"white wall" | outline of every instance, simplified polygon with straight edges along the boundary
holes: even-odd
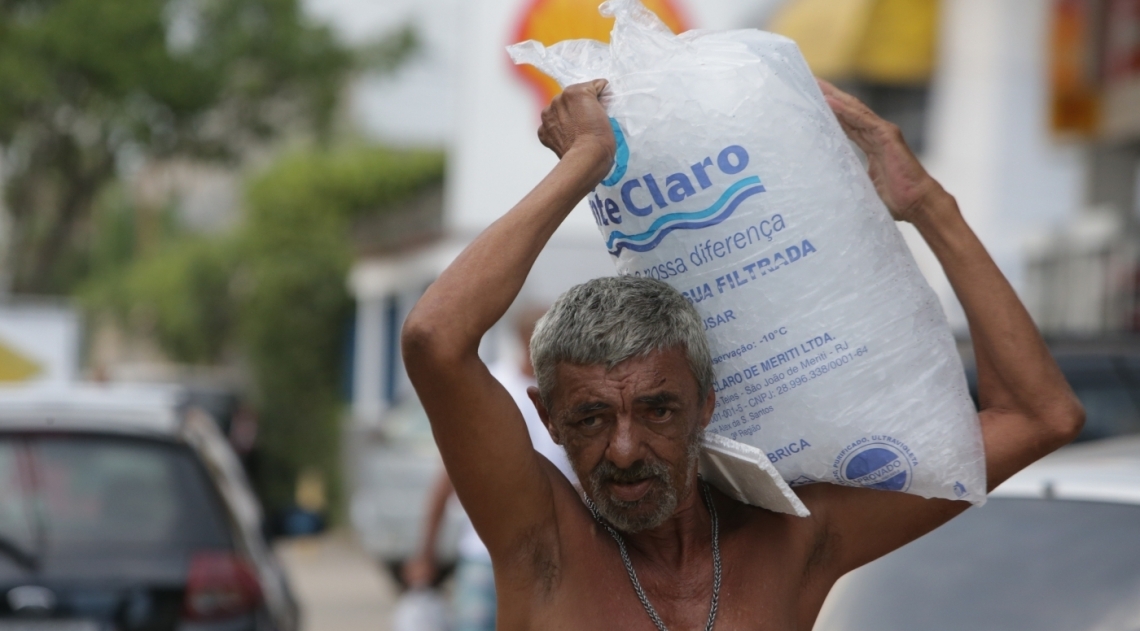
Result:
[[[464,16],[475,2],[460,0],[305,0],[306,12],[313,17],[328,22],[336,33],[352,44],[366,44],[407,24],[414,26],[421,45],[418,51],[392,74],[384,76],[365,76],[349,89],[347,105],[352,116],[369,136],[392,144],[437,147],[443,148],[450,142],[455,122],[457,61],[460,57],[459,34],[464,23]]]
[[[1074,215],[1082,205],[1083,159],[1081,148],[1054,142],[1048,128],[1048,49],[1049,3],[1038,0],[944,0],[939,68],[934,86],[929,149],[925,158],[928,168],[958,200],[963,212],[1015,288],[1021,289],[1024,272],[1023,246],[1028,238]],[[953,324],[960,329],[965,324],[960,309],[932,255],[913,231],[906,231],[926,274],[942,297]]]

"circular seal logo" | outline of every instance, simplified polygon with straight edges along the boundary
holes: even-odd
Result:
[[[906,491],[911,484],[913,471],[910,462],[904,453],[897,447],[886,443],[877,442],[867,444],[853,451],[844,458],[840,464],[838,473],[843,480],[854,485],[882,490],[899,491]]]

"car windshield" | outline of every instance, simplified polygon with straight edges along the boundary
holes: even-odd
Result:
[[[1140,628],[1140,506],[1071,501],[994,498],[984,507],[973,509],[933,533],[848,575],[835,587],[814,631],[1134,631]]]
[[[229,540],[219,504],[208,487],[208,479],[190,451],[185,447],[152,441],[108,437],[39,435],[20,438],[0,438],[0,532],[5,544],[30,555],[89,554],[188,550],[203,547],[228,547]]]

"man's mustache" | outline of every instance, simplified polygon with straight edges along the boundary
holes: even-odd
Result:
[[[608,460],[604,460],[594,469],[590,477],[595,484],[615,483],[622,484],[636,483],[651,478],[657,478],[667,483],[669,482],[669,469],[664,463],[658,462],[637,461],[628,468],[619,468]]]

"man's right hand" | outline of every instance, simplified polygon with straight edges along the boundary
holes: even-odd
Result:
[[[595,152],[600,162],[608,168],[612,161],[616,150],[616,143],[609,119],[600,101],[607,84],[604,79],[598,79],[590,82],[569,86],[542,111],[542,124],[538,132],[539,140],[561,158],[573,148],[581,148]]]

